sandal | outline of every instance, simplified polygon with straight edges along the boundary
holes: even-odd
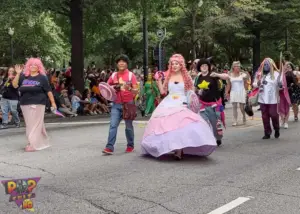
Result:
[[[25,148],[25,151],[28,152],[35,152],[36,150],[31,147],[32,146],[27,145]]]
[[[183,151],[182,149],[180,155],[175,153],[174,156],[175,160],[179,161],[182,160],[183,152]]]

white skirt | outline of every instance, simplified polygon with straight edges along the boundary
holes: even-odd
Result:
[[[233,103],[241,103],[245,104],[246,102],[246,91],[244,90],[240,90],[242,91],[231,91],[230,94],[230,102]]]

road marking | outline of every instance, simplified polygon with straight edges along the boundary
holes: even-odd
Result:
[[[239,206],[252,198],[254,197],[240,197],[235,200],[230,202],[230,203],[224,205],[209,213],[207,214],[222,214],[226,213],[231,210]]]
[[[77,125],[92,124],[108,124],[111,122],[109,121],[92,121],[88,122],[68,122],[52,123],[46,123],[46,125]],[[135,124],[146,124],[149,122],[147,121],[134,121]],[[121,124],[125,124],[124,120],[123,122],[122,120]]]
[[[245,129],[259,126],[262,126],[264,124],[253,124],[255,125],[245,126],[247,127],[242,126],[238,126],[234,128],[241,129]]]

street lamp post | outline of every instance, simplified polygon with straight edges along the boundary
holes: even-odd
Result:
[[[13,60],[14,62],[13,55],[13,42],[14,28],[9,28],[8,35],[9,33],[11,46],[10,48],[11,50],[11,65],[13,65]]]
[[[162,43],[166,36],[166,28],[164,31],[160,29],[160,30],[157,31],[157,35],[160,41],[159,44],[159,71],[163,71],[163,66],[162,51]]]

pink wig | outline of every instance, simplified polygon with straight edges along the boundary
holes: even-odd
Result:
[[[44,75],[46,75],[45,69],[41,60],[42,59],[36,58],[32,58],[28,59],[28,60],[25,65],[24,74],[25,76],[29,76],[30,74],[31,66],[33,65],[35,65],[39,68],[38,69],[39,74]]]
[[[168,69],[166,73],[166,80],[165,78],[166,83],[164,87],[164,91],[167,92],[168,90],[168,84],[172,75],[174,72],[173,68],[172,67],[172,63],[173,61],[177,61],[181,66],[181,74],[183,78],[185,89],[185,91],[193,90],[193,82],[191,77],[190,77],[186,68],[185,61],[182,55],[179,54],[175,54],[170,58],[169,63]]]

